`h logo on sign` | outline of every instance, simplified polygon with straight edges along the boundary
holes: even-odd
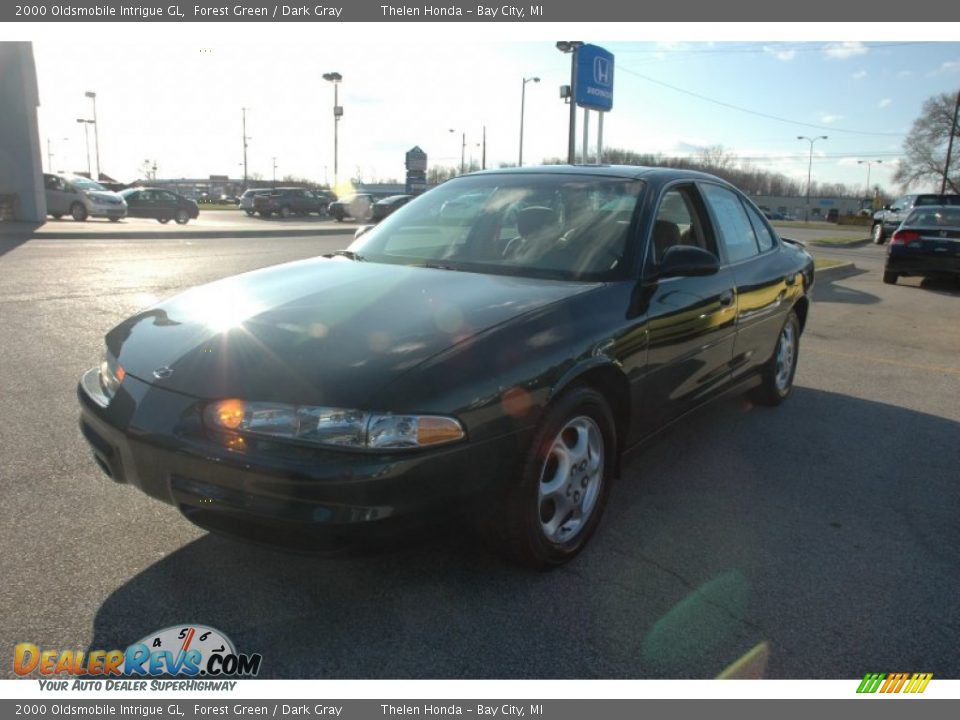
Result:
[[[603,57],[595,57],[593,70],[594,82],[603,86],[610,86],[612,81],[611,76],[611,63],[609,58]]]

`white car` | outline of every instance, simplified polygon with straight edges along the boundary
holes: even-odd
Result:
[[[244,210],[248,216],[253,216],[256,212],[254,205],[254,199],[257,195],[264,194],[269,194],[272,190],[269,188],[262,188],[258,189],[247,189],[241,196],[239,202],[240,209]]]
[[[95,181],[86,177],[44,174],[44,180],[47,209],[47,213],[57,219],[69,214],[75,221],[84,221],[89,217],[105,217],[115,222],[125,217],[127,213],[127,202],[118,194],[108,190]]]

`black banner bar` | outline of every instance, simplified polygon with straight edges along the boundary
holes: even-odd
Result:
[[[908,5],[872,0],[808,0],[802,3],[773,3],[768,0],[688,0],[683,3],[625,2],[621,0],[543,0],[502,3],[468,2],[464,0],[437,0],[433,3],[366,0],[284,3],[253,0],[148,1],[120,0],[24,0],[17,3],[4,3],[0,10],[0,22],[301,22],[324,23],[357,22],[505,22],[509,23],[552,22],[823,22],[825,29],[833,30],[837,22],[955,22],[960,20],[960,3],[944,3],[939,0],[916,0]]]

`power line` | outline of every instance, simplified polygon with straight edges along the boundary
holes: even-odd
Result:
[[[794,125],[836,132],[861,135],[899,137],[904,137],[907,133],[893,133],[862,131],[840,128],[833,126],[820,125],[793,120],[746,108],[702,95],[655,79],[619,65],[616,72],[624,72],[654,84],[659,85],[683,94],[730,109],[760,117]]]
[[[834,49],[844,49],[843,43],[836,42],[819,45],[811,45],[811,43],[757,43],[733,47],[693,49],[681,48],[676,49],[668,47],[641,49],[617,49],[617,55],[630,54],[730,54],[749,53],[753,54],[770,53],[777,51],[804,52],[824,52]],[[921,41],[878,43],[869,44],[861,43],[859,47],[869,50],[925,44]]]

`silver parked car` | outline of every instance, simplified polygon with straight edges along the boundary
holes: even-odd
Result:
[[[244,210],[248,216],[253,216],[256,212],[254,205],[254,198],[258,195],[267,195],[271,193],[271,188],[259,188],[255,189],[248,189],[242,194],[239,200],[239,205],[240,209]]]
[[[58,219],[68,214],[76,221],[84,221],[89,217],[105,217],[112,221],[118,221],[127,215],[127,204],[119,194],[108,190],[93,180],[83,177],[48,174],[44,174],[45,191],[48,214]]]

